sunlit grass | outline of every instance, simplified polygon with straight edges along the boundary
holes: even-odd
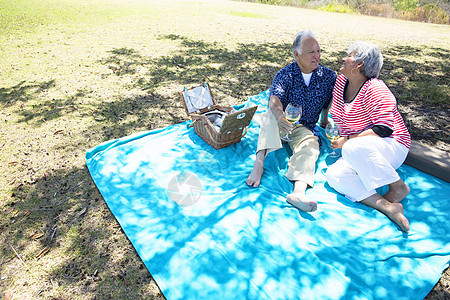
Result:
[[[0,29],[1,35],[8,35],[16,33],[20,31],[31,32],[35,31],[41,26],[52,25],[64,23],[75,23],[78,25],[84,23],[88,24],[106,22],[131,13],[127,6],[119,3],[111,3],[104,1],[89,1],[51,0],[17,0],[13,1],[0,1]]]
[[[256,13],[244,12],[232,11],[231,10],[230,15],[241,17],[254,18],[268,18],[270,17],[260,14]]]

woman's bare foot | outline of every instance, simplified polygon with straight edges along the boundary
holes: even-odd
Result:
[[[402,204],[398,203],[390,203],[390,204],[385,213],[386,216],[399,226],[402,230],[402,231],[407,232],[409,231],[409,222],[405,216],[404,216]]]
[[[246,181],[247,185],[254,187],[258,187],[260,184],[264,168],[264,161],[266,153],[266,150],[261,150],[257,152],[255,161],[251,172]]]
[[[398,203],[402,201],[409,193],[410,189],[401,179],[391,184],[389,184],[389,189],[388,191],[383,197],[387,200],[392,203]]]
[[[317,210],[317,202],[312,200],[310,200],[306,197],[305,193],[307,186],[307,184],[301,181],[295,181],[294,186],[294,191],[286,197],[286,201],[290,204],[301,210],[305,212],[312,212]]]
[[[402,231],[406,232],[409,231],[409,222],[405,216],[404,216],[402,204],[398,203],[392,203],[388,201],[384,198],[377,194],[375,194],[361,201],[361,203],[376,209],[386,215],[389,219],[395,223],[400,227]]]

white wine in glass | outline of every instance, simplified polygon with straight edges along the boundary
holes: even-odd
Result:
[[[332,122],[327,124],[325,130],[326,135],[329,140],[334,141],[338,140],[340,137],[340,131],[339,127],[336,123]],[[339,154],[333,149],[329,156],[333,157],[337,157]]]
[[[300,120],[302,112],[302,110],[301,106],[294,105],[290,103],[289,103],[286,108],[285,111],[285,117],[288,122],[292,124],[294,124]],[[286,135],[280,138],[283,140],[288,142],[293,141],[287,132]]]

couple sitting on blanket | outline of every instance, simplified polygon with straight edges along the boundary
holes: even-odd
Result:
[[[410,145],[410,135],[397,109],[395,98],[383,81],[377,79],[383,62],[382,54],[377,46],[363,42],[356,42],[349,47],[347,56],[342,59],[341,75],[336,76],[335,72],[318,64],[321,56],[319,44],[310,30],[299,32],[293,43],[294,62],[280,70],[276,75],[270,88],[269,108],[264,116],[259,135],[256,157],[252,171],[246,182],[249,186],[258,187],[263,173],[264,160],[267,154],[282,147],[280,135],[289,133],[292,141],[288,142],[293,153],[288,163],[287,178],[294,182],[294,191],[286,197],[287,202],[305,212],[317,211],[317,202],[304,196],[306,189],[313,186],[314,180],[315,164],[319,154],[319,133],[316,127],[320,115],[320,126],[325,127],[328,122],[328,113],[341,130],[339,139],[331,142],[331,147],[335,149],[342,148],[342,157],[329,167],[326,173],[326,178],[331,187],[351,200],[363,203],[382,212],[405,231],[409,231],[409,223],[403,212],[403,206],[399,203],[409,192],[409,188],[400,178],[396,171],[406,158]],[[300,120],[294,125],[287,121],[284,111],[289,103],[301,106],[303,111]],[[385,185],[389,186],[388,192],[383,195],[377,194],[376,189]]]

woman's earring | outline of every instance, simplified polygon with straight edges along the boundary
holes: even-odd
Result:
[[[358,74],[359,73],[353,74],[353,70],[357,69],[356,70],[358,71],[356,72],[359,72],[358,68],[354,68],[351,70],[351,75],[354,76]]]

